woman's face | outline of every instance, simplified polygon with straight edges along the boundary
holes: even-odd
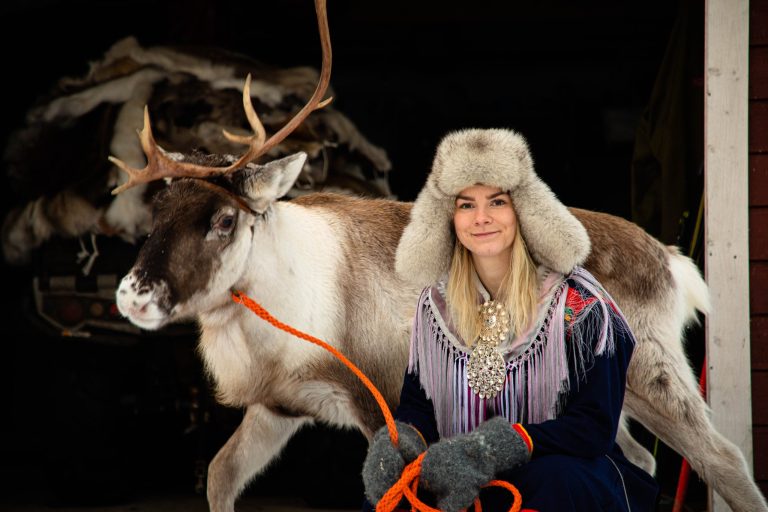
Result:
[[[462,190],[458,195],[455,202],[454,223],[455,231],[460,242],[472,253],[475,258],[491,258],[506,259],[505,263],[509,260],[517,229],[517,220],[510,196],[505,192],[498,188],[482,185],[476,185]]]

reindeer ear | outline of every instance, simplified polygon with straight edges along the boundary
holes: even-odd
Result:
[[[275,193],[275,199],[282,197],[291,189],[303,167],[308,155],[303,152],[299,152],[292,155],[267,163],[264,167],[264,172],[270,176],[271,180],[270,184]]]
[[[264,165],[256,165],[250,164],[244,169],[236,174],[235,181],[238,192],[250,203],[251,207],[260,212],[266,210],[269,205],[286,194],[292,187],[302,169],[307,157],[307,153],[299,152],[292,155],[268,163]]]

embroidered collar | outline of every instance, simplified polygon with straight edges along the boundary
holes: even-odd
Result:
[[[531,332],[519,346],[513,345],[517,340],[507,340],[506,375],[502,388],[494,398],[481,398],[472,391],[468,379],[468,349],[450,324],[450,316],[445,314],[444,286],[436,285],[423,291],[413,325],[408,370],[417,374],[426,395],[433,403],[438,431],[442,437],[469,432],[490,416],[503,416],[512,423],[523,422],[537,423],[558,417],[567,401],[568,391],[579,383],[570,379],[569,369],[581,380],[594,356],[614,351],[614,329],[628,330],[625,319],[602,287],[586,270],[578,267],[566,278],[561,275],[544,279],[542,289],[542,308]],[[566,320],[566,305],[574,311],[583,303],[578,319]],[[576,305],[572,285],[582,300]],[[588,300],[597,296],[596,302]]]

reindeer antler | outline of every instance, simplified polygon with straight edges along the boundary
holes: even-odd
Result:
[[[163,149],[158,146],[152,134],[148,110],[146,105],[144,111],[144,125],[139,134],[142,147],[147,159],[147,165],[142,169],[134,168],[113,156],[108,157],[111,162],[129,174],[128,181],[111,192],[115,195],[136,185],[168,177],[188,177],[201,178],[226,174],[242,167],[258,158],[281,142],[306,119],[311,112],[324,107],[331,102],[332,97],[321,101],[327,89],[330,79],[332,55],[326,8],[326,0],[314,0],[322,49],[322,66],[318,84],[312,96],[307,103],[288,123],[266,140],[266,132],[253,107],[250,94],[251,75],[247,76],[243,90],[243,106],[254,135],[248,136],[235,135],[223,130],[224,136],[231,141],[249,146],[248,150],[232,164],[226,167],[211,167],[176,161],[170,158]]]

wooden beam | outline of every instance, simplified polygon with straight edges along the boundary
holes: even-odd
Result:
[[[706,337],[708,400],[712,409],[712,419],[716,428],[740,448],[751,467],[753,456],[750,369],[749,263],[748,250],[748,106],[749,0],[706,0],[705,23],[705,175],[706,211],[705,215],[706,255],[706,276],[712,295],[713,312],[708,316]],[[710,511],[723,512],[730,510],[719,496],[710,496]]]

